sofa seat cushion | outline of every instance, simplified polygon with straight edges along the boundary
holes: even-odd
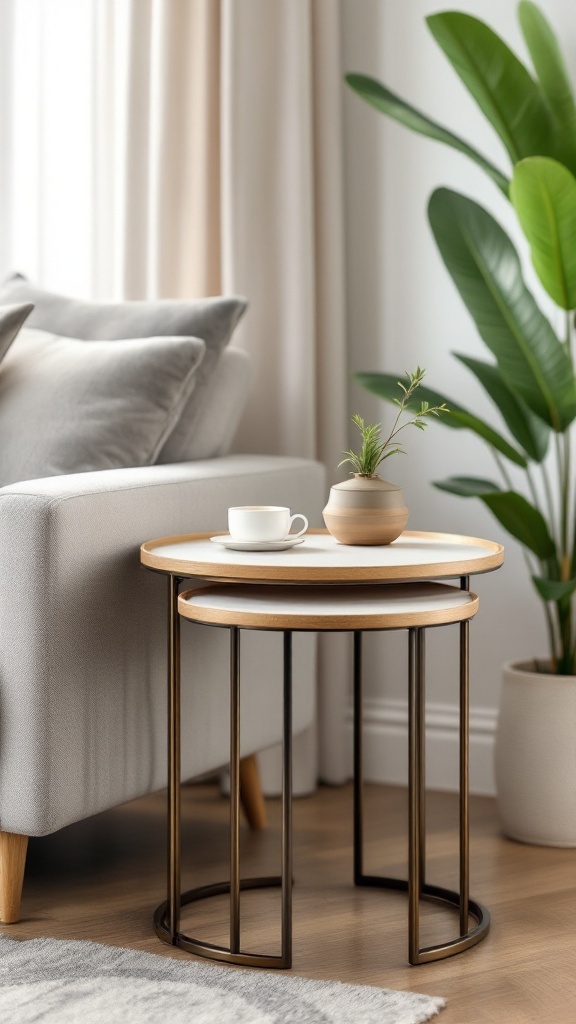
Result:
[[[87,341],[169,336],[202,338],[206,346],[205,356],[198,371],[193,395],[183,409],[181,417],[164,446],[161,462],[190,461],[215,455],[215,451],[197,448],[196,439],[209,401],[208,386],[222,352],[247,306],[246,300],[238,297],[218,297],[192,301],[168,300],[123,302],[119,303],[87,301],[71,298],[41,289],[20,275],[14,275],[0,287],[0,303],[32,302],[34,306],[28,326]],[[219,413],[224,418],[227,412],[224,407]]]
[[[201,364],[205,348],[203,340],[192,338],[154,338],[85,342],[24,327],[0,365],[0,486],[23,480],[88,471],[151,465],[174,428],[194,387],[196,370]]]

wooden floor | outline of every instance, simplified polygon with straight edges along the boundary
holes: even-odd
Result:
[[[356,889],[351,885],[351,789],[323,788],[314,796],[295,803],[294,974],[444,995],[448,1004],[440,1016],[443,1024],[479,1024],[483,1022],[574,1024],[576,1020],[576,850],[538,848],[506,841],[499,834],[492,799],[472,799],[472,895],[489,905],[494,925],[486,941],[464,954],[439,963],[413,968],[406,964],[406,898],[398,894]],[[2,930],[14,938],[45,936],[93,940],[187,959],[186,955],[162,945],[152,932],[151,911],[164,897],[164,796],[147,797],[31,844],[21,923]],[[227,805],[211,784],[184,789],[184,887],[219,880],[227,875]],[[367,786],[367,871],[395,873],[405,872],[406,791],[390,787]],[[428,809],[428,878],[457,888],[456,801],[452,794],[430,794]],[[243,897],[243,945],[278,952],[278,895],[273,891]],[[271,825],[264,834],[242,830],[243,874],[276,872],[279,854],[279,801],[269,801]],[[227,905],[219,898],[196,906],[193,921],[185,921],[187,931],[212,941],[226,941]],[[448,910],[425,910],[423,942],[449,936],[455,922]]]

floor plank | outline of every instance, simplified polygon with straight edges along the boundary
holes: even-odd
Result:
[[[501,838],[492,799],[473,797],[471,844],[472,894],[491,908],[493,924],[487,940],[466,953],[439,963],[414,968],[406,965],[407,905],[403,895],[354,888],[351,883],[351,787],[340,788],[321,787],[315,795],[295,802],[294,973],[313,978],[328,978],[443,995],[449,1002],[440,1019],[446,1024],[548,1022],[555,1024],[576,1022],[576,851],[528,846]],[[30,843],[21,923],[1,930],[14,938],[45,936],[94,940],[186,959],[186,955],[161,944],[151,929],[151,912],[165,893],[165,796],[159,793]],[[227,877],[227,805],[211,783],[183,788],[184,888]],[[399,787],[366,786],[366,869],[373,872],[406,873],[406,792]],[[428,878],[440,884],[457,887],[457,800],[453,794],[433,793],[428,796]],[[279,952],[278,893],[269,891],[242,898],[243,946]],[[279,801],[269,800],[270,827],[264,832],[242,831],[243,875],[277,872],[279,863]],[[228,923],[226,898],[197,905],[184,916],[187,930],[211,941],[225,941]],[[431,942],[453,934],[454,919],[449,911],[427,908],[423,912],[423,940]]]

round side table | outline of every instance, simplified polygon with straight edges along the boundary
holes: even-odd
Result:
[[[497,569],[503,562],[504,547],[489,541],[452,535],[405,532],[392,546],[364,548],[338,545],[326,531],[310,531],[302,544],[280,553],[236,552],[217,547],[206,534],[146,542],[141,549],[141,563],[169,576],[168,690],[169,694],[169,852],[168,899],[155,911],[155,929],[161,939],[191,952],[230,963],[269,967],[291,967],[291,635],[294,630],[351,630],[354,639],[354,884],[409,891],[409,962],[417,965],[461,952],[483,939],[489,928],[489,911],[469,897],[468,721],[469,715],[469,620],[477,611],[478,599],[468,592],[469,575]],[[231,846],[230,881],[180,894],[180,617],[229,628],[231,640],[230,680],[231,718]],[[409,880],[367,875],[363,871],[362,740],[362,631],[407,628],[409,639]],[[239,879],[239,710],[240,660],[239,629],[275,629],[284,633],[283,852],[281,877]],[[425,720],[424,639],[426,627],[459,622],[460,638],[460,882],[459,893],[429,884],[425,878]],[[240,952],[239,890],[273,885],[282,886],[282,951],[280,957]],[[180,932],[180,905],[221,893],[230,893],[230,948],[214,946]],[[423,948],[419,944],[419,901],[421,897],[459,909],[460,935],[448,942]],[[187,577],[230,584],[179,595],[180,583]],[[419,587],[404,581],[459,578],[460,588],[429,583]],[[476,919],[476,927],[469,931],[469,915]]]

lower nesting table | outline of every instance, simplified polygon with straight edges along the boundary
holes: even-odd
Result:
[[[155,927],[160,939],[197,955],[246,966],[289,968],[292,961],[291,638],[294,631],[351,631],[354,638],[354,883],[409,892],[409,963],[419,964],[445,958],[470,948],[488,934],[490,918],[486,908],[469,897],[468,725],[469,709],[469,622],[478,609],[478,597],[469,591],[469,574],[490,571],[503,563],[503,547],[484,540],[441,534],[405,533],[391,546],[371,548],[340,546],[324,531],[311,531],[302,545],[277,554],[222,551],[209,541],[210,534],[148,542],[141,549],[142,563],[169,576],[169,863],[168,898],[155,912]],[[230,629],[231,805],[230,881],[180,893],[180,618]],[[408,880],[364,874],[363,868],[362,743],[362,633],[368,630],[408,630],[409,768]],[[241,880],[239,863],[240,629],[281,630],[284,647],[282,845],[282,875]],[[458,622],[460,634],[460,878],[459,893],[428,883],[425,876],[425,629]],[[282,946],[280,956],[242,952],[240,938],[240,891],[277,885],[282,889]],[[215,946],[180,932],[180,906],[211,896],[230,893],[230,948]],[[419,904],[422,897],[457,909],[460,929],[452,941],[421,948],[419,942]],[[214,585],[179,595],[179,586],[185,577],[216,581]],[[430,582],[405,581],[458,577],[460,587]]]

